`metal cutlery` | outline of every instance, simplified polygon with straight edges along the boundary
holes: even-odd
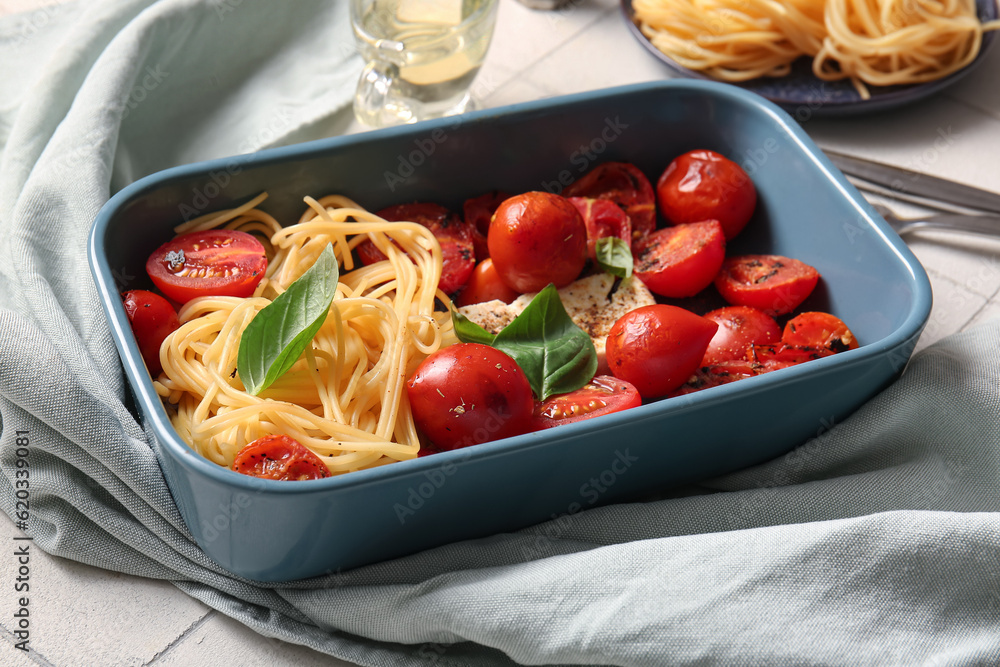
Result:
[[[934,208],[950,208],[939,206],[943,203],[956,207],[985,211],[1000,215],[1000,194],[899,167],[855,157],[824,149],[824,152],[835,165],[846,174],[868,182],[874,186],[865,188],[865,184],[854,183],[857,187],[885,196]]]
[[[1000,237],[1000,215],[972,215],[952,213],[938,213],[910,218],[902,218],[889,208],[877,203],[872,203],[873,207],[900,236],[922,229],[939,230],[968,233],[989,236]]]
[[[875,209],[897,233],[902,236],[922,229],[930,229],[1000,237],[1000,194],[995,193],[921,173],[824,149],[824,152],[835,165],[848,176],[850,182],[864,192],[899,201],[918,204],[937,211],[913,217],[903,217],[888,207],[875,201],[871,202]]]

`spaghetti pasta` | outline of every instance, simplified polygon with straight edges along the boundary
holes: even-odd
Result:
[[[983,32],[1000,28],[1000,20],[981,23],[973,0],[793,0],[784,3],[773,0],[633,0],[633,10],[638,27],[656,48],[684,67],[723,81],[738,82],[766,76],[779,77],[788,74],[794,61],[803,56],[811,58],[814,75],[823,80],[850,79],[864,100],[871,96],[868,87],[920,83],[942,78],[968,65],[980,51]]]
[[[257,207],[266,195],[262,195],[241,207],[196,218],[174,230],[181,233],[220,227],[255,232],[266,237],[269,260],[265,276],[251,298],[201,297],[184,305],[179,314],[181,325],[159,348],[163,372],[153,384],[172,412],[171,419],[178,433],[195,451],[218,464],[230,467],[241,448],[265,434],[286,434],[319,455],[333,475],[416,457],[420,444],[405,395],[405,377],[431,352],[454,341],[449,313],[435,311],[442,262],[440,246],[426,227],[415,223],[387,222],[344,197],[306,198],[308,208],[297,223],[286,227]],[[343,271],[327,318],[300,360],[258,397],[246,392],[235,370],[241,334],[254,315],[304,273],[330,243]],[[369,237],[389,260],[355,268],[351,250]]]

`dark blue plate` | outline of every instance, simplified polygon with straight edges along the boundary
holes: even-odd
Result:
[[[775,103],[801,121],[817,116],[837,116],[886,110],[908,104],[931,95],[955,83],[982,62],[996,40],[996,32],[984,33],[980,52],[969,66],[942,79],[922,84],[891,86],[869,86],[870,99],[862,99],[849,80],[835,81],[824,81],[814,76],[811,69],[811,59],[803,58],[795,63],[789,75],[779,78],[765,77],[733,84],[758,94]],[[655,56],[675,72],[685,77],[712,80],[709,76],[682,66],[660,51],[644,36],[636,24],[631,0],[620,0],[623,14],[633,35]],[[995,0],[976,0],[980,20],[984,22],[996,19],[998,15]]]

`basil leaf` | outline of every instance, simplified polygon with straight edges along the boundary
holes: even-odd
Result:
[[[477,343],[492,346],[495,337],[482,327],[465,316],[454,307],[451,311],[453,325],[456,336],[461,342],[468,343]]]
[[[301,355],[324,322],[334,297],[339,278],[339,267],[331,245],[327,245],[313,265],[270,304],[258,312],[243,332],[237,356],[237,369],[240,378],[249,394],[257,395],[287,371]]]
[[[597,369],[596,350],[590,336],[577,326],[566,312],[556,289],[551,283],[535,296],[526,308],[506,327],[497,334],[492,345],[511,356],[524,371],[537,398],[542,401],[554,394],[565,393],[578,389],[591,380]]]
[[[603,271],[620,278],[626,279],[632,276],[634,263],[630,247],[625,241],[617,237],[602,237],[597,240],[595,250],[597,262]]]

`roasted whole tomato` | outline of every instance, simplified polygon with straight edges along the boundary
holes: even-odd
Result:
[[[656,191],[660,211],[671,224],[681,224],[714,219],[721,223],[727,240],[734,238],[748,223],[756,206],[757,194],[752,180],[739,165],[714,151],[706,150],[694,150],[677,157],[667,167],[657,182]]]
[[[163,297],[155,293],[143,290],[133,290],[123,293],[123,304],[143,359],[151,375],[155,377],[162,372],[159,353],[162,342],[166,337],[180,326],[177,314],[171,304]]]
[[[832,314],[824,312],[806,312],[797,315],[787,322],[782,333],[781,342],[789,346],[823,348],[836,353],[852,349],[856,349],[859,345],[857,339],[844,322]]]
[[[552,396],[545,400],[536,403],[531,430],[535,431],[583,420],[635,407],[641,405],[641,398],[636,388],[628,382],[612,376],[599,375],[582,388],[572,392]]]
[[[522,434],[530,430],[535,400],[527,378],[511,357],[497,349],[476,343],[462,343],[443,348],[428,356],[418,367],[407,383],[407,393],[414,420],[419,430],[430,440],[432,450],[451,450]]]
[[[622,239],[629,247],[632,242],[631,223],[627,214],[617,205],[609,200],[578,197],[567,198],[577,209],[584,221],[587,229],[587,252],[590,259],[596,261],[596,244],[599,238],[616,237]]]
[[[644,173],[633,164],[622,162],[609,162],[597,166],[575,182],[566,187],[562,194],[567,197],[579,197],[605,199],[614,203],[624,210],[630,220],[633,239],[641,238],[655,229],[656,223],[656,195],[652,185]]]
[[[708,345],[718,328],[718,324],[682,308],[665,304],[654,304],[633,310],[621,317],[612,327],[607,339],[606,354],[611,372],[617,377],[633,384],[644,399],[665,396],[685,383],[699,367]]]
[[[744,255],[727,258],[715,280],[715,285],[722,297],[730,304],[754,307],[772,315],[781,315],[793,312],[812,292],[821,276],[816,269],[800,261],[776,255]]]
[[[160,246],[147,260],[146,270],[156,287],[169,298],[181,304],[200,296],[223,296],[250,297],[265,274],[267,261],[263,245],[251,234],[235,230],[214,229],[183,234]]]
[[[507,286],[499,277],[491,258],[486,258],[477,265],[472,275],[458,297],[456,303],[460,307],[492,300],[499,300],[508,304],[518,297],[519,293]]]
[[[731,361],[744,361],[749,347],[753,345],[772,345],[781,342],[782,330],[774,318],[760,310],[744,306],[728,306],[708,312],[704,317],[718,323],[719,327],[709,344],[702,361],[702,366],[709,366]]]
[[[634,269],[636,275],[653,293],[672,298],[692,297],[713,283],[725,258],[725,238],[720,223],[712,220],[673,226],[657,230],[640,239],[633,245]]]
[[[331,472],[319,456],[288,435],[265,435],[250,443],[239,451],[231,468],[239,473],[264,479],[298,481],[317,479],[329,477]]]
[[[463,214],[465,222],[472,229],[476,260],[481,261],[489,257],[487,238],[490,223],[493,215],[500,204],[511,196],[508,192],[496,190],[467,200],[463,204]]]
[[[490,225],[488,243],[491,258],[500,277],[511,288],[522,293],[538,292],[552,282],[558,288],[566,286],[579,276],[587,260],[587,231],[586,226],[576,207],[563,197],[548,192],[528,192],[507,199],[499,206]]]
[[[376,212],[377,215],[389,221],[402,221],[418,223],[429,229],[438,241],[442,251],[443,265],[442,272],[439,282],[439,289],[449,295],[453,294],[466,283],[475,267],[475,252],[471,228],[456,214],[444,207],[434,203],[412,203],[391,206]],[[388,259],[369,239],[356,246],[356,251],[363,264],[368,265]]]

